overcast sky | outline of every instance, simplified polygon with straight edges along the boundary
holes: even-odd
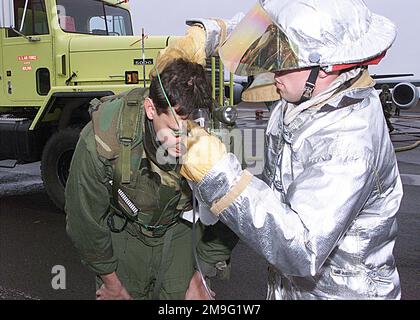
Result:
[[[245,13],[258,1],[254,0],[184,0],[131,0],[130,4],[133,14],[133,22],[136,34],[140,34],[143,26],[147,35],[183,35],[186,29],[185,20],[189,18],[204,17],[211,17],[230,18],[240,11]],[[415,73],[414,77],[409,79],[420,79],[420,47],[419,43],[420,21],[420,0],[364,0],[373,12],[384,15],[396,23],[398,30],[398,36],[393,46],[379,66],[370,68],[371,73]]]

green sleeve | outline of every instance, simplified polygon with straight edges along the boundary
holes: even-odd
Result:
[[[86,265],[98,275],[111,273],[117,269],[117,258],[114,256],[111,239],[111,233],[106,223],[106,218],[109,208],[110,201],[108,188],[106,184],[108,180],[106,175],[107,169],[105,164],[99,160],[96,149],[92,125],[89,123],[82,132],[71,163],[70,171],[66,186],[65,194],[66,198],[65,208],[66,214],[66,230],[82,258],[82,262]]]
[[[200,266],[204,274],[210,277],[217,276],[221,278],[225,278],[229,277],[230,258],[232,250],[236,245],[239,239],[236,234],[225,225],[219,221],[214,225],[205,227],[203,236],[197,245],[197,251],[200,262]]]

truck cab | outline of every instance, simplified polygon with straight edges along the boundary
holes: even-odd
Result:
[[[90,119],[88,112],[89,103],[92,99],[124,92],[133,87],[149,85],[149,73],[153,67],[159,50],[167,46],[169,40],[169,36],[150,36],[144,39],[133,35],[132,21],[127,1],[111,0],[6,0],[2,2],[0,33],[0,160],[12,160],[12,164],[41,161],[41,171],[45,187],[50,197],[58,207],[64,208],[64,188],[73,151],[78,139],[80,130]]]
[[[0,166],[6,166],[41,161],[41,173],[46,191],[57,207],[64,209],[64,190],[73,153],[81,130],[90,120],[88,109],[91,99],[122,93],[138,86],[147,87],[150,83],[149,74],[155,64],[158,53],[177,37],[161,36],[134,36],[128,0],[3,0],[0,4]],[[220,108],[214,113],[221,122],[231,123],[232,116],[236,111],[229,107],[239,100],[243,86],[233,82],[233,74],[227,82],[222,65],[212,56],[208,61],[207,69],[213,85],[213,98],[218,100]]]

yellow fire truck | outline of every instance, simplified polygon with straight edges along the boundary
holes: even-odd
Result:
[[[127,1],[111,0],[2,0],[0,11],[0,160],[11,159],[13,164],[41,161],[41,170],[43,182],[50,197],[57,206],[62,208],[64,204],[64,188],[73,151],[81,129],[89,120],[88,105],[92,99],[127,91],[134,86],[149,86],[148,74],[155,62],[159,50],[166,47],[171,38],[167,36],[150,36],[146,38],[133,35],[132,22]]]

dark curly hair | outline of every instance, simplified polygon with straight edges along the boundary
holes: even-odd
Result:
[[[199,108],[206,108],[210,109],[212,105],[211,87],[210,82],[202,65],[182,59],[176,59],[168,64],[160,74],[161,81],[167,96],[171,104],[175,109],[176,113],[181,116],[188,116],[195,110]],[[153,101],[156,107],[158,114],[167,113],[169,106],[162,90],[158,77],[156,76],[151,79],[150,91],[149,96]]]

